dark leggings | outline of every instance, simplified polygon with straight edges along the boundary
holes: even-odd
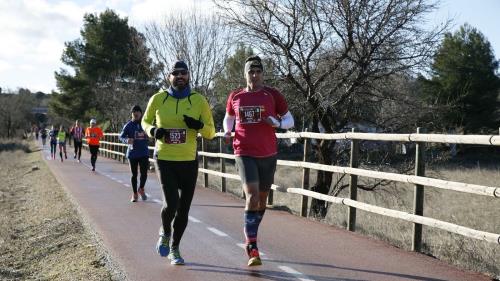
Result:
[[[81,156],[82,142],[80,141],[74,140],[74,153],[77,157],[77,158],[79,161]]]
[[[198,161],[171,161],[157,160],[155,165],[157,170],[164,197],[164,202],[161,213],[162,222],[164,233],[168,234],[172,233],[172,247],[178,247],[183,234],[188,222],[188,216],[190,207],[193,197],[197,179],[198,169]],[[173,234],[171,231],[172,220],[173,222]]]
[[[50,144],[51,150],[51,156],[55,156],[56,155],[57,147],[57,142],[52,142],[51,140]]]
[[[95,166],[98,154],[99,149],[99,145],[89,145],[89,149],[91,154],[91,161],[92,167],[96,168],[95,167]]]
[[[131,179],[131,183],[133,191],[135,194],[137,191],[137,184],[138,168],[139,166],[140,174],[140,181],[139,188],[144,188],[147,178],[147,173],[149,164],[149,160],[147,156],[145,157],[139,158],[129,159],[129,166],[132,174]]]

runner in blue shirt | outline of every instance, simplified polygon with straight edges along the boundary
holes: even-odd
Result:
[[[126,155],[129,161],[129,165],[132,173],[131,182],[133,193],[131,200],[131,202],[136,202],[139,194],[142,200],[147,200],[147,196],[144,189],[147,178],[147,173],[149,165],[148,137],[141,125],[142,114],[142,110],[139,105],[134,105],[131,110],[132,118],[124,126],[120,135],[120,139],[123,143],[128,144],[128,147]],[[138,173],[137,170],[139,166],[140,170],[140,178],[139,189],[137,189],[137,177]]]

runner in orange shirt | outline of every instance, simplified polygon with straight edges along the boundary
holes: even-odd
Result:
[[[96,120],[91,118],[90,123],[90,127],[86,128],[85,134],[91,155],[92,172],[93,171],[95,171],[95,166],[99,149],[100,140],[103,136],[103,133],[101,129],[96,125]]]

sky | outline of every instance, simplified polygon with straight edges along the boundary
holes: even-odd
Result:
[[[0,86],[4,92],[8,89],[13,91],[21,87],[29,89],[33,92],[40,91],[48,93],[57,90],[53,72],[65,67],[60,60],[64,47],[64,43],[79,38],[84,13],[99,13],[110,7],[121,16],[129,18],[129,24],[141,30],[141,26],[148,22],[160,19],[162,15],[175,12],[180,12],[180,2],[182,7],[195,6],[200,10],[205,11],[212,8],[211,0],[79,0],[69,1],[63,0],[0,0]],[[500,0],[441,0],[440,9],[430,16],[427,24],[431,25],[440,23],[449,18],[453,19],[452,32],[458,29],[460,25],[466,22],[481,31],[492,45],[496,58],[500,60]]]

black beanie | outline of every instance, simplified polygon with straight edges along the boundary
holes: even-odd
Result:
[[[258,56],[249,56],[245,61],[245,73],[248,73],[249,70],[254,67],[257,68],[261,69],[263,72],[263,65],[260,57]]]
[[[141,113],[143,112],[140,106],[138,105],[134,105],[131,109],[131,113],[134,112],[141,112]]]
[[[177,60],[172,66],[170,70],[170,74],[171,73],[175,71],[182,70],[189,71],[187,64],[183,61],[181,60]]]

